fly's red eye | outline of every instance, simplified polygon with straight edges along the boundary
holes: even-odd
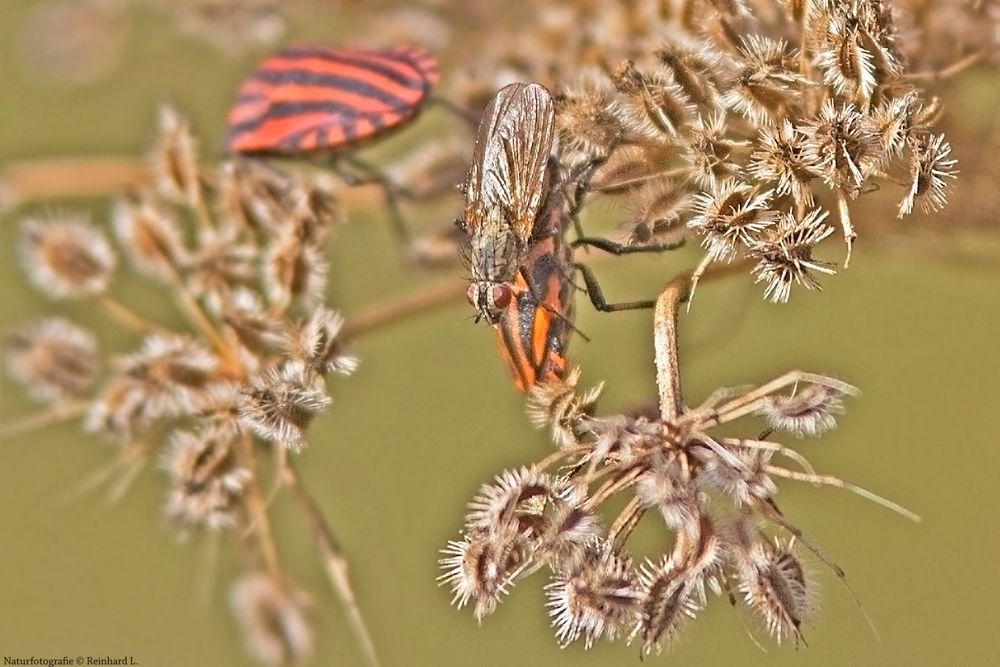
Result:
[[[476,296],[477,290],[475,284],[470,284],[467,290],[466,295],[467,300],[471,306],[476,306]]]
[[[511,298],[511,290],[506,285],[497,285],[492,288],[491,295],[494,307],[499,310],[505,309],[509,305]]]

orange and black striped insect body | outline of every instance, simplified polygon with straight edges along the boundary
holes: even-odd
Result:
[[[548,235],[531,246],[519,272],[515,278],[515,295],[504,311],[496,328],[500,350],[519,390],[526,392],[536,384],[564,377],[566,369],[565,353],[573,327],[575,308],[575,288],[570,279],[573,274],[572,251],[561,233]]]
[[[230,152],[244,154],[279,154],[295,156],[347,152],[360,143],[379,137],[411,121],[429,100],[431,91],[439,79],[438,62],[420,47],[408,46],[374,50],[312,46],[286,48],[263,60],[239,89],[237,101],[229,113],[226,146]]]
[[[536,221],[549,193],[550,171],[549,159],[554,139],[554,105],[549,93],[542,85],[517,83],[503,87],[491,100],[480,123],[471,167],[465,186],[466,203],[463,218],[457,222],[469,237],[462,254],[471,274],[468,299],[478,312],[478,316],[495,326],[524,287],[515,282],[535,235]]]

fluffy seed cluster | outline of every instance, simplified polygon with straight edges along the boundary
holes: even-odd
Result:
[[[565,165],[601,165],[583,187],[591,196],[611,198],[615,206],[637,212],[623,223],[624,241],[636,249],[670,249],[687,239],[700,243],[706,252],[695,278],[716,262],[745,261],[769,301],[787,302],[794,288],[820,289],[819,276],[835,273],[833,264],[813,258],[817,246],[839,228],[846,244],[845,268],[858,233],[850,209],[855,199],[878,192],[896,192],[898,216],[941,210],[957,171],[948,141],[932,128],[939,114],[936,101],[921,90],[914,63],[923,61],[920,44],[899,28],[899,14],[911,20],[906,3],[877,0],[789,2],[742,0],[738,2],[593,2],[579,7],[541,8],[519,38],[481,48],[481,70],[506,71],[545,83],[556,94],[560,161]],[[458,85],[456,91],[473,105],[483,94]],[[529,41],[537,60],[519,57]],[[925,21],[928,9],[922,5],[913,9]]]
[[[835,425],[834,415],[843,411],[842,399],[859,393],[853,386],[832,378],[794,371],[758,387],[719,390],[699,406],[656,418],[624,414],[597,417],[593,413],[599,389],[576,393],[577,372],[564,381],[537,386],[529,397],[529,415],[538,427],[550,427],[558,451],[532,466],[504,472],[483,487],[470,505],[461,539],[450,542],[443,552],[441,581],[451,587],[456,606],[471,605],[478,620],[490,614],[516,583],[541,569],[548,571],[547,603],[557,641],[563,646],[580,640],[588,649],[597,639],[638,641],[644,654],[661,651],[707,604],[709,592],[741,597],[775,641],[803,642],[803,626],[815,617],[817,590],[801,547],[842,576],[838,567],[784,517],[775,500],[779,479],[798,480],[850,490],[913,519],[905,509],[838,478],[818,474],[798,452],[769,438],[718,435],[715,428],[744,417],[764,417],[773,431],[786,431],[800,437],[820,435]],[[670,552],[637,565],[627,546],[628,537],[646,514],[658,515],[675,540]],[[606,505],[621,506],[625,507],[609,521]],[[774,460],[783,458],[793,465],[787,468]],[[550,471],[558,461],[561,472]]]
[[[85,429],[119,445],[116,461],[94,479],[110,481],[112,495],[120,494],[146,462],[157,457],[169,483],[164,514],[182,536],[197,532],[226,533],[251,553],[248,562],[267,571],[239,583],[232,597],[252,654],[271,665],[296,660],[309,653],[312,634],[288,576],[277,568],[269,534],[259,532],[266,519],[258,452],[265,451],[278,463],[281,476],[291,474],[286,452],[304,448],[311,422],[331,404],[325,381],[330,374],[351,375],[359,364],[344,345],[342,316],[322,306],[327,276],[324,246],[339,218],[338,203],[325,185],[251,161],[231,161],[211,170],[200,168],[194,140],[184,119],[172,109],[162,112],[160,138],[152,160],[156,188],[132,193],[113,204],[110,223],[118,248],[103,228],[73,213],[57,212],[28,218],[21,223],[20,252],[31,283],[53,298],[89,300],[132,333],[137,342],[133,351],[119,354],[99,353],[95,335],[62,318],[48,318],[13,330],[5,337],[8,373],[35,399],[51,404],[54,416],[83,416]],[[172,328],[150,320],[113,294],[119,254],[128,260],[118,274],[144,277],[185,316],[184,328]]]

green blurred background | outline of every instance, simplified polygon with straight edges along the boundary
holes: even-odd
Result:
[[[787,514],[842,564],[880,633],[876,639],[841,583],[815,564],[824,591],[819,622],[807,630],[808,648],[775,647],[746,613],[736,614],[719,598],[685,630],[673,651],[647,662],[680,665],[1000,665],[1000,524],[996,512],[1000,458],[1000,282],[996,217],[969,233],[946,211],[937,221],[956,230],[929,244],[900,236],[862,237],[851,269],[827,280],[822,294],[794,294],[790,306],[767,306],[745,276],[700,289],[696,306],[681,322],[685,393],[692,404],[718,386],[761,382],[795,367],[845,378],[864,390],[863,400],[850,402],[838,429],[820,440],[796,443],[819,470],[843,476],[902,503],[924,517],[918,526],[845,492],[785,483],[779,497]],[[637,651],[618,644],[559,650],[544,613],[540,578],[522,583],[483,626],[449,606],[449,593],[436,585],[438,550],[458,533],[466,504],[479,485],[501,470],[541,458],[550,444],[529,426],[485,327],[472,325],[464,302],[359,340],[360,373],[332,384],[335,406],[317,424],[299,466],[346,547],[358,595],[385,665],[636,665]],[[226,552],[209,603],[197,599],[204,551],[198,540],[180,544],[160,516],[166,485],[155,467],[145,471],[121,503],[108,507],[97,494],[69,501],[66,493],[111,458],[112,448],[67,425],[0,441],[0,656],[133,655],[145,666],[248,664],[226,604],[226,587],[238,563]],[[169,99],[188,115],[213,158],[233,89],[255,55],[231,58],[178,31],[159,15],[129,11],[120,39],[121,57],[106,77],[71,89],[37,77],[24,51],[23,19],[36,2],[0,0],[0,167],[23,159],[65,155],[140,154],[152,142],[157,104]],[[649,313],[597,314],[580,298],[578,326],[593,339],[571,346],[588,384],[606,379],[605,411],[648,402],[654,396]],[[349,314],[442,276],[416,276],[401,267],[388,226],[357,211],[332,246],[331,304]],[[318,665],[359,665],[359,656],[295,509],[279,499],[275,511],[279,545],[298,581],[314,595]],[[982,151],[983,159],[956,151],[959,160],[993,168],[992,192],[970,191],[961,177],[952,198],[963,203],[982,198],[986,218],[997,197],[996,72],[954,83],[952,119],[971,124],[969,151]],[[0,324],[5,328],[50,312],[53,305],[27,288],[15,262],[15,213],[0,218]],[[610,299],[647,297],[677,269],[693,265],[695,252],[661,258],[635,257],[597,267]],[[351,28],[338,12],[320,12],[292,35],[328,39]],[[5,378],[0,418],[5,424],[35,410]],[[87,305],[71,304],[61,311],[99,330],[106,325]],[[134,304],[155,293],[141,286],[117,284],[117,295]],[[417,127],[444,127],[445,119],[433,111]],[[972,249],[987,261],[967,262],[958,249]],[[761,638],[765,653],[748,639],[744,622]],[[106,207],[90,203],[100,220]]]

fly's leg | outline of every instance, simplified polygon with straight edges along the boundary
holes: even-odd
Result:
[[[573,263],[583,277],[587,292],[592,304],[596,310],[603,312],[613,312],[654,308],[656,300],[645,300],[615,303],[608,303],[605,298],[597,280],[591,269],[582,263]]]
[[[639,253],[655,253],[668,251],[676,249],[684,245],[684,239],[661,244],[639,245],[629,245],[603,238],[580,236],[570,244],[573,248],[582,247],[593,247],[618,256]]]

